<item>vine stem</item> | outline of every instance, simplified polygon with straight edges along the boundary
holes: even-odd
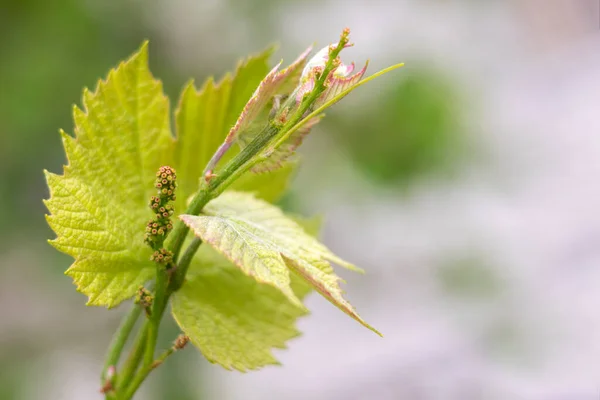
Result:
[[[288,122],[281,128],[270,123],[239,153],[228,163],[218,175],[203,183],[184,214],[197,215],[209,201],[217,196],[238,177],[263,158],[256,156],[279,134],[289,130],[301,120],[312,104],[325,91],[325,83],[329,75],[339,64],[338,55],[348,42],[348,32],[344,31],[337,46],[330,51],[329,59],[317,81],[314,90],[307,96],[303,100]],[[167,275],[159,270],[157,277],[156,290],[148,334],[148,341],[143,365],[147,366],[152,363],[161,318],[171,293],[167,289]],[[189,229],[180,219],[171,234],[172,240],[169,247],[177,266],[171,281],[176,282],[172,288],[177,288],[181,286],[192,258],[201,242],[193,242],[189,257],[185,259],[183,263],[177,263],[178,258]],[[216,154],[222,154],[224,146],[220,146]]]
[[[109,367],[114,366],[115,367],[119,360],[124,347],[135,325],[141,314],[142,310],[141,308],[134,305],[132,309],[124,316],[120,325],[114,336],[110,345],[108,355],[105,362],[101,376],[102,383],[103,385],[108,378],[107,373]]]
[[[202,243],[200,239],[194,239],[191,243],[179,262],[175,261],[177,267],[172,276],[170,285],[167,270],[157,273],[156,291],[148,328],[148,334],[142,370],[147,369],[153,362],[160,322],[171,294],[183,284],[187,271],[195,253]],[[248,146],[226,165],[221,173],[208,183],[204,183],[194,197],[185,214],[197,215],[208,202],[222,192],[232,181],[227,179],[239,169],[248,170],[243,166],[256,155],[278,132],[277,128],[269,124],[263,131],[263,135],[258,135]],[[173,253],[173,259],[177,260],[189,229],[180,219],[176,224],[172,233],[173,240],[169,244],[170,249]],[[135,382],[127,386],[127,392]]]
[[[146,349],[144,357],[144,365],[146,366],[152,363],[154,359],[154,353],[158,337],[158,332],[163,313],[168,297],[167,293],[168,279],[168,273],[164,265],[160,264],[156,264],[157,272],[155,295],[152,306],[152,311],[149,320]]]
[[[237,177],[250,168],[242,168],[265,147],[265,146],[283,130],[269,122],[257,136],[246,146],[215,176],[207,182],[205,181],[191,202],[185,214],[197,215],[208,202],[222,192],[232,181],[231,177]],[[292,122],[296,123],[302,119],[302,115],[308,110],[311,104],[325,89],[325,82],[327,75],[335,66],[335,60],[347,41],[347,36],[342,36],[340,42],[334,50],[321,76],[310,95],[305,98],[284,128],[293,126]],[[171,250],[176,260],[189,229],[182,221],[178,221],[172,233],[173,240]],[[218,154],[224,146],[222,145],[217,152]]]
[[[125,387],[125,386],[131,379],[138,367],[146,348],[148,327],[149,322],[147,319],[146,322],[140,330],[133,346],[132,350],[123,367],[121,372],[118,376],[116,387],[118,391]]]
[[[177,291],[183,284],[192,259],[202,242],[201,238],[194,237],[194,238],[185,251],[182,256],[178,265],[179,274],[174,274],[170,282],[169,281],[168,291],[169,295]]]
[[[246,172],[249,168],[243,168],[248,162],[264,149],[266,145],[280,133],[284,134],[300,121],[313,103],[325,90],[325,83],[330,72],[339,65],[338,56],[348,42],[349,31],[345,28],[336,47],[331,50],[328,61],[309,95],[304,98],[297,110],[282,128],[270,123],[265,126],[262,131],[229,162],[225,166],[218,174],[208,181],[204,181],[185,213],[196,216],[208,202],[222,192],[232,181],[229,177],[242,175],[239,171]],[[182,221],[178,221],[172,233],[171,250],[176,261],[189,229]],[[229,148],[230,144],[226,142],[219,147],[208,166],[214,167],[213,160]]]
[[[154,360],[154,356],[160,323],[170,296],[182,286],[192,259],[202,242],[199,238],[193,239],[179,261],[179,255],[190,229],[179,219],[167,241],[167,247],[172,253],[176,267],[171,277],[166,270],[158,269],[154,302],[150,318],[141,330],[126,365],[124,379],[119,379],[119,388],[124,394],[118,400],[130,400],[148,374],[174,352],[173,347]],[[282,126],[277,126],[271,123],[267,124],[260,133],[216,174],[211,179],[203,181],[184,214],[198,215],[207,203],[219,195],[234,181],[253,166],[267,159],[264,151],[272,141],[271,148],[276,148],[297,129],[315,115],[321,112],[326,107],[322,107],[310,113],[312,104],[325,90],[325,83],[331,71],[339,65],[337,57],[348,41],[348,31],[345,29],[337,46],[330,50],[329,58],[311,93],[304,98],[289,120]],[[134,307],[137,311],[130,314],[132,324],[127,317],[117,332],[102,374],[104,379],[108,367],[118,362],[123,347],[141,311],[140,307]],[[229,147],[222,145],[216,153],[223,152]],[[144,353],[144,363],[138,371],[138,366]],[[131,382],[127,382],[136,371],[137,371]],[[376,76],[358,83],[362,84]],[[326,103],[328,107],[334,101]],[[398,67],[394,66],[384,72]],[[383,71],[375,75],[382,75]],[[346,94],[349,90],[342,93]]]
[[[147,365],[143,366],[133,379],[125,392],[118,400],[130,400],[143,382],[152,370],[153,370],[161,364],[174,352],[175,352],[175,348],[171,347],[162,353],[158,358]]]

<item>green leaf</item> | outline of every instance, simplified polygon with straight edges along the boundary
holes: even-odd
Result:
[[[188,83],[184,89],[175,114],[178,139],[175,168],[178,172],[178,202],[175,210],[185,210],[185,201],[197,191],[202,172],[214,153],[225,139],[230,129],[235,123],[246,103],[269,70],[268,61],[273,52],[272,47],[257,55],[252,56],[239,64],[234,76],[228,74],[219,83],[214,83],[212,78],[206,81],[200,90],[196,89],[193,81]],[[256,192],[258,196],[268,201],[276,201],[287,187],[287,183],[295,167],[291,165],[286,168],[268,176],[255,176],[248,174],[232,185],[232,189]]]
[[[112,307],[133,295],[137,287],[153,276],[154,268],[149,259],[151,250],[143,243],[144,227],[151,215],[147,207],[148,200],[155,191],[153,185],[156,171],[160,165],[171,162],[174,144],[169,127],[169,103],[162,90],[162,84],[153,78],[147,66],[148,55],[146,42],[138,52],[116,69],[110,71],[106,81],[100,81],[95,92],[84,91],[83,98],[84,111],[74,107],[75,137],[62,133],[64,147],[69,162],[61,176],[45,172],[51,196],[45,203],[51,214],[46,219],[58,237],[51,242],[57,249],[74,257],[76,262],[65,273],[73,278],[78,290],[89,296],[88,304]]]
[[[235,137],[241,148],[245,148],[256,136],[268,122],[269,117],[266,106],[275,94],[286,95],[293,95],[292,92],[299,83],[302,70],[306,63],[306,59],[312,48],[308,47],[290,66],[275,74],[276,68],[262,81],[243,111],[227,139],[231,141]],[[266,160],[251,168],[252,173],[259,174],[267,172],[273,172],[280,169],[301,143],[306,135],[310,132],[311,128],[321,120],[322,116],[314,118],[301,129],[300,129],[284,143],[272,152]],[[253,121],[250,125],[249,121]]]
[[[268,172],[273,172],[289,164],[289,160],[296,150],[302,143],[304,139],[310,132],[314,125],[318,124],[325,114],[321,115],[313,118],[296,131],[285,141],[277,148],[273,150],[265,161],[259,163],[250,170],[256,174],[262,174]],[[253,138],[253,135],[249,133],[243,133],[239,136],[238,141],[242,147],[247,146]]]
[[[300,335],[295,326],[297,318],[307,314],[307,311],[295,306],[278,290],[269,285],[262,284],[246,275],[223,257],[207,246],[202,246],[192,264],[185,283],[180,290],[172,295],[172,313],[179,326],[209,361],[219,364],[227,369],[235,369],[241,371],[253,370],[271,364],[279,364],[272,353],[272,348],[285,348],[286,341]],[[298,296],[302,297],[307,293],[306,286],[300,286]]]
[[[268,284],[278,289],[295,305],[304,307],[290,286],[290,270],[297,274],[327,299],[343,311],[368,328],[379,334],[377,331],[360,318],[353,308],[343,297],[338,282],[340,278],[336,276],[329,261],[350,269],[359,270],[351,264],[339,258],[323,245],[304,231],[296,222],[285,216],[280,209],[256,198],[248,193],[234,192],[226,192],[208,204],[200,216],[185,215],[179,216],[194,232],[198,236],[234,263],[247,275],[251,276],[259,282]]]
[[[271,352],[271,348],[284,348],[286,341],[300,335],[295,326],[296,319],[308,313],[291,303],[281,292],[246,275],[233,264],[209,246],[201,246],[191,264],[186,281],[181,289],[173,294],[172,313],[181,328],[204,355],[212,362],[217,363],[228,369],[236,369],[242,371],[255,369],[271,364],[278,364]],[[291,287],[297,297],[302,300],[312,291],[312,287],[295,274],[291,276]],[[321,218],[311,218],[293,217],[310,235],[316,236],[320,230]]]
[[[322,217],[317,215],[309,218],[296,215],[287,215],[293,220],[302,227],[305,232],[312,237],[317,238],[320,232],[323,221]],[[313,287],[297,274],[290,274],[291,282],[291,287],[294,293],[301,299],[313,291]]]
[[[74,257],[75,261],[68,271],[80,291],[89,297],[88,304],[112,307],[134,295],[136,288],[154,275],[154,266],[150,259],[151,250],[143,242],[145,227],[152,214],[147,205],[151,196],[155,194],[154,182],[156,170],[163,164],[179,167],[176,212],[183,212],[186,197],[197,190],[199,177],[205,164],[235,122],[240,111],[268,69],[269,49],[239,65],[235,78],[228,75],[217,86],[209,79],[200,93],[190,83],[184,91],[177,114],[178,142],[174,141],[170,131],[168,99],[164,96],[161,83],[152,76],[148,68],[148,50],[146,42],[131,58],[109,73],[107,79],[99,82],[94,93],[84,89],[82,110],[74,106],[75,138],[61,132],[68,163],[62,176],[46,173],[51,197],[46,203],[51,215],[47,216],[48,222],[58,237],[50,242],[59,250]],[[291,166],[268,176],[243,177],[236,185],[239,189],[251,191],[269,201],[276,201],[282,193],[293,170]]]
[[[308,47],[292,64],[280,71],[279,68],[282,62],[269,71],[264,78],[259,83],[257,88],[253,91],[252,95],[241,111],[237,120],[227,135],[226,142],[234,142],[242,133],[247,133],[249,128],[256,124],[256,120],[261,116],[266,116],[266,109],[273,99],[276,94],[288,94],[297,84],[303,68],[306,63],[306,59],[312,48]],[[253,136],[259,133],[261,129],[251,129]],[[263,125],[268,121],[262,121]],[[240,143],[243,147],[244,143]]]

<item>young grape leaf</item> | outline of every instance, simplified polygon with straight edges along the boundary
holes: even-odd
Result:
[[[100,81],[95,92],[84,91],[83,98],[84,111],[74,107],[75,137],[62,133],[63,143],[69,164],[61,176],[45,172],[51,196],[45,203],[51,215],[47,216],[48,223],[58,236],[51,242],[57,249],[74,257],[76,262],[65,273],[73,278],[78,290],[89,296],[88,305],[103,305],[111,307],[134,294],[136,289],[153,275],[154,268],[149,259],[151,251],[143,242],[144,227],[150,216],[147,206],[149,198],[156,190],[153,186],[156,171],[160,165],[171,161],[174,143],[169,126],[169,103],[162,90],[162,84],[153,78],[147,67],[147,43],[139,51],[115,70],[111,70],[106,81]]]
[[[227,369],[235,369],[243,372],[257,369],[270,364],[279,364],[272,353],[272,348],[285,348],[287,340],[297,337],[300,333],[295,326],[297,318],[306,315],[307,311],[294,305],[278,290],[269,285],[262,284],[246,275],[227,260],[208,246],[202,246],[191,265],[185,284],[172,297],[172,313],[179,326],[209,361],[219,364]],[[307,286],[300,284],[297,294],[300,299],[308,292]]]
[[[262,174],[266,172],[276,172],[281,168],[285,168],[289,164],[289,160],[296,150],[302,143],[304,139],[310,132],[313,127],[321,121],[325,114],[313,118],[309,121],[300,129],[299,129],[284,142],[279,147],[269,154],[268,158],[264,161],[259,163],[250,170],[255,173],[255,174],[250,176],[256,176],[256,174]],[[252,134],[243,133],[239,135],[238,141],[243,148],[248,145],[252,139]]]
[[[269,70],[268,61],[274,49],[270,48],[240,63],[234,76],[228,74],[217,84],[211,79],[207,80],[200,90],[196,89],[193,81],[188,83],[182,93],[175,115],[178,139],[178,145],[175,158],[179,179],[177,211],[185,209],[185,201],[198,189],[198,182],[206,165],[222,143],[239,116],[247,101]],[[285,190],[295,165],[288,164],[285,168],[267,176],[261,176],[246,174],[232,185],[232,189],[255,192],[257,196],[271,202],[277,200]]]
[[[297,215],[290,215],[286,215],[293,220],[299,225],[300,225],[307,234],[318,239],[324,219],[318,215],[309,218]],[[313,291],[313,287],[297,274],[290,274],[291,282],[291,287],[294,293],[302,300],[305,296]]]
[[[329,262],[333,262],[347,268],[357,270],[353,265],[339,258],[323,245],[306,233],[296,222],[285,216],[280,209],[247,193],[237,192],[226,192],[208,204],[200,216],[183,215],[179,217],[193,230],[195,234],[233,262],[245,273],[260,282],[268,284],[278,289],[294,304],[302,307],[301,302],[290,287],[290,270],[297,274],[327,299],[361,324],[379,334],[376,330],[359,317],[352,307],[343,297],[338,282],[340,278],[335,275]]]
[[[308,313],[291,303],[282,293],[269,285],[261,284],[254,279],[246,275],[237,267],[209,246],[201,246],[192,262],[182,289],[173,294],[172,313],[181,328],[207,359],[228,369],[236,369],[242,371],[257,369],[270,364],[278,364],[271,352],[271,348],[284,348],[286,342],[300,334],[295,327],[296,319]],[[291,286],[296,296],[302,301],[313,288],[297,275],[291,275]],[[312,236],[316,236],[320,230],[321,218],[304,218],[296,216],[292,218]]]
[[[259,116],[265,116],[265,109],[272,101],[275,95],[279,94],[283,94],[287,95],[295,86],[299,80],[302,69],[306,63],[306,59],[312,48],[308,47],[292,64],[280,71],[279,68],[282,62],[269,71],[263,79],[259,81],[256,90],[254,90],[250,98],[239,114],[239,117],[227,135],[227,142],[232,142],[238,138],[240,134],[246,132],[249,127],[256,123],[256,119],[263,119]],[[252,132],[256,135],[260,130]],[[262,125],[268,121],[263,120]]]

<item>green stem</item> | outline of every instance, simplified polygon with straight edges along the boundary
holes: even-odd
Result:
[[[209,181],[202,184],[185,213],[193,215],[199,214],[206,204],[221,193],[234,181],[254,165],[264,160],[264,156],[259,155],[270,142],[274,141],[277,145],[282,143],[283,137],[287,138],[299,123],[303,123],[309,118],[305,118],[311,107],[325,89],[325,81],[333,69],[337,67],[337,57],[347,43],[347,32],[345,31],[335,49],[332,50],[328,61],[322,73],[318,78],[313,91],[305,97],[298,108],[282,128],[268,123],[261,133],[255,136],[253,140],[229,162],[225,166],[221,171]],[[157,360],[153,360],[160,322],[168,301],[171,294],[179,289],[183,283],[192,258],[202,242],[197,238],[193,240],[178,262],[179,256],[189,229],[182,221],[177,221],[170,239],[169,248],[172,252],[177,266],[169,284],[167,271],[158,266],[155,297],[147,333],[144,363],[126,389],[123,400],[129,400],[133,395],[150,372],[173,352],[172,348],[162,354]],[[138,362],[132,362],[133,367],[127,371],[134,371],[137,366]]]
[[[117,331],[116,332],[110,345],[108,355],[105,362],[101,377],[102,379],[102,383],[103,385],[107,378],[107,371],[110,366],[116,366],[119,360],[126,342],[142,311],[141,307],[134,305],[128,314],[124,316],[122,321]]]
[[[158,334],[158,330],[163,313],[171,293],[179,289],[183,283],[191,260],[202,242],[196,238],[185,253],[180,262],[176,261],[177,268],[173,274],[171,288],[167,290],[168,277],[166,271],[158,269],[154,303],[152,310],[144,360],[144,365],[148,366],[153,360]],[[259,135],[223,168],[222,172],[207,184],[203,185],[194,197],[185,214],[197,215],[207,203],[225,188],[224,182],[230,182],[228,178],[260,151],[278,132],[276,127],[269,125],[263,130],[264,134]],[[177,260],[189,229],[182,221],[178,221],[172,233],[173,240],[170,244],[170,249],[173,253],[174,260]]]
[[[171,240],[169,244],[169,250],[173,252],[173,260],[175,260],[176,265],[178,265],[177,260],[189,229],[180,219],[175,224],[174,228],[171,234]],[[196,194],[186,211],[184,214],[197,215],[204,206],[211,198],[209,192],[201,188]],[[175,276],[180,275],[180,269],[178,266],[175,272]]]
[[[148,327],[150,322],[147,320],[140,330],[130,353],[121,370],[122,371],[118,376],[117,384],[116,386],[119,391],[125,388],[127,384],[137,370],[143,355],[146,348]]]
[[[168,291],[168,297],[172,293],[176,292],[183,284],[192,259],[202,242],[200,238],[195,237],[186,249],[178,263],[177,268],[169,284]]]
[[[298,108],[282,129],[268,123],[258,135],[245,147],[214,177],[208,183],[204,183],[194,197],[185,214],[197,215],[208,202],[222,192],[233,180],[229,177],[237,177],[249,169],[242,167],[261,151],[273,139],[282,131],[286,132],[299,122],[315,100],[320,96],[325,89],[325,82],[330,73],[336,66],[336,59],[348,41],[347,32],[344,32],[337,46],[332,51],[328,61],[312,92],[303,100]],[[182,221],[178,221],[171,235],[173,237],[170,249],[173,253],[176,261],[189,229]],[[242,172],[238,172],[241,168]]]
[[[133,379],[127,389],[123,395],[119,400],[130,400],[151,371],[157,367],[165,361],[175,350],[174,348],[170,348],[164,352],[155,360],[148,364],[143,366],[138,372]]]
[[[160,264],[156,264],[157,271],[156,286],[154,298],[152,306],[152,312],[150,316],[148,329],[146,349],[144,359],[144,365],[148,365],[152,363],[154,359],[154,353],[158,337],[158,332],[163,313],[167,300],[168,273],[164,265]]]
[[[185,214],[197,215],[209,201],[219,195],[236,179],[254,165],[263,159],[256,159],[250,162],[272,140],[282,131],[272,124],[267,124],[259,134],[246,146],[215,176],[207,183],[203,184],[192,200]],[[333,62],[345,44],[341,42],[332,53],[332,57],[328,63],[313,92],[305,98],[288,123],[284,126],[283,131],[290,130],[293,126],[292,122],[297,123],[302,119],[302,115],[307,111],[312,103],[325,89],[325,81],[328,74],[335,66]],[[189,229],[181,220],[177,222],[171,235],[172,239],[170,249],[173,253],[173,258],[177,260]],[[178,264],[178,268],[175,272],[173,281],[177,282],[174,286],[179,287],[185,276],[187,269]]]
[[[162,282],[157,282],[157,287],[155,301],[153,305],[151,319],[141,328],[132,351],[123,369],[123,373],[118,382],[117,386],[119,390],[125,390],[126,396],[122,399],[127,399],[132,396],[148,374],[156,365],[157,360],[152,359],[148,363],[148,358],[149,354],[153,356],[157,338],[158,328],[168,300],[171,294],[180,288],[192,258],[202,242],[199,238],[195,238],[190,244],[184,253],[177,268],[183,270],[181,281],[172,280],[170,285],[164,288],[164,294],[159,296],[165,300],[156,302]],[[136,376],[133,381],[129,382],[136,371],[143,355],[145,355],[145,361],[143,366]],[[150,335],[155,335],[152,339]]]
[[[204,183],[194,197],[191,202],[185,213],[191,215],[197,215],[208,202],[225,189],[226,186],[220,187],[227,180],[229,185],[228,178],[253,157],[278,133],[277,127],[269,124],[239,153],[229,162],[225,166],[221,172],[207,183]],[[189,229],[182,221],[177,221],[171,236],[170,249],[173,253],[174,260],[177,260]],[[181,279],[180,272],[176,270],[175,275],[177,279]]]

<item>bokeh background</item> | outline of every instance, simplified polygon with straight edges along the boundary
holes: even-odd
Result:
[[[71,262],[45,243],[54,236],[45,223],[42,199],[48,197],[41,169],[59,172],[64,160],[57,129],[71,130],[71,104],[79,103],[82,87],[89,86],[149,38],[151,66],[173,100],[188,77],[222,76],[241,57],[275,42],[281,43],[276,57],[290,61],[308,44],[334,42],[344,26],[351,26],[356,47],[345,51],[345,60],[371,61],[370,71],[403,61],[406,67],[365,86],[332,109],[301,150],[305,162],[283,206],[298,213],[326,215],[323,239],[334,251],[368,270],[366,277],[346,275],[348,296],[362,315],[386,335],[382,340],[314,294],[307,300],[314,314],[299,323],[304,334],[277,355],[284,365],[245,375],[208,364],[193,347],[177,354],[153,375],[137,398],[188,400],[288,399],[469,400],[487,399],[580,400],[600,398],[600,18],[599,0],[362,0],[248,1],[124,0],[0,0],[0,336],[0,399],[100,399],[98,378],[104,351],[125,307],[112,311],[84,307],[85,300],[62,273]]]

